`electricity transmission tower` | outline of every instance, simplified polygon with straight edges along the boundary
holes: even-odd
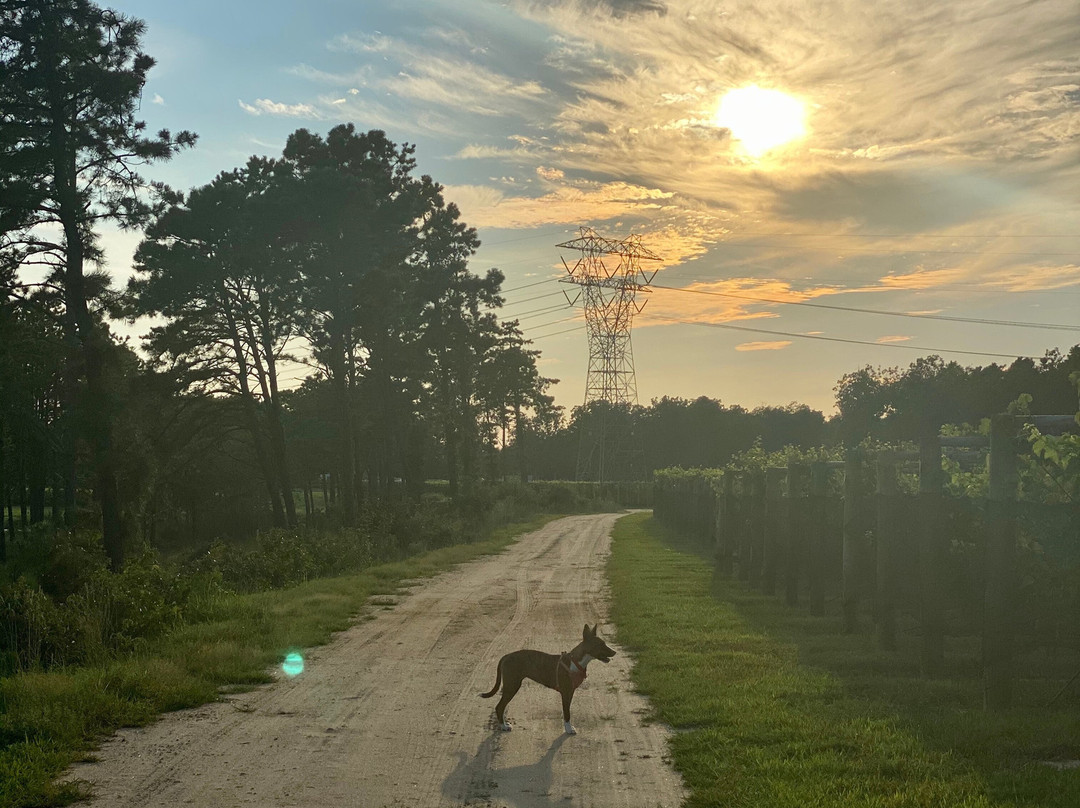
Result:
[[[623,240],[605,239],[588,227],[581,227],[579,237],[556,246],[581,251],[581,256],[572,267],[563,262],[569,275],[562,281],[579,286],[578,294],[570,303],[582,302],[587,326],[589,358],[576,476],[578,480],[598,481],[643,479],[645,471],[643,450],[633,434],[629,417],[630,408],[638,402],[631,339],[632,318],[644,308],[646,300],[637,301],[638,293],[647,294],[655,269],[650,273],[641,268],[641,261],[660,261],[659,257],[642,245],[640,235],[631,235]]]

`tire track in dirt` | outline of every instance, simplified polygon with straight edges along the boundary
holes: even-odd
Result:
[[[610,638],[604,568],[614,514],[562,518],[522,538],[504,553],[470,562],[406,590],[392,609],[379,609],[307,656],[304,674],[217,703],[171,714],[149,727],[122,731],[102,747],[98,763],[76,766],[68,775],[91,781],[100,805],[133,808],[236,805],[283,806],[444,806],[464,804],[529,808],[552,805],[638,808],[679,805],[683,794],[679,777],[666,765],[667,737],[662,727],[641,725],[647,702],[633,692],[628,676],[631,661],[622,652],[608,665],[594,663],[573,704],[573,720],[579,735],[563,736],[559,695],[528,681],[507,710],[513,732],[494,731],[491,701],[478,698],[494,681],[497,660],[512,649],[531,647],[553,652],[568,649],[578,641],[583,623],[600,622],[602,636]]]

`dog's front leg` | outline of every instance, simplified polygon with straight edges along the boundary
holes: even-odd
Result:
[[[570,722],[570,706],[574,693],[574,689],[568,690],[560,690],[562,701],[564,721],[564,732],[569,735],[577,734]]]

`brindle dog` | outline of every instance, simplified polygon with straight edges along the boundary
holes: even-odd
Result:
[[[617,653],[596,636],[597,625],[590,628],[586,623],[584,627],[582,641],[569,652],[554,654],[528,649],[515,651],[502,656],[497,667],[497,678],[494,686],[489,692],[480,694],[482,698],[491,698],[502,687],[502,695],[495,708],[500,729],[510,732],[511,726],[505,719],[505,708],[516,694],[525,678],[531,679],[549,688],[559,691],[562,701],[565,733],[577,734],[570,722],[570,705],[576,688],[585,680],[587,664],[594,658],[606,664]]]

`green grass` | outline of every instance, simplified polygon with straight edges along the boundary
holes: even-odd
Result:
[[[202,622],[184,625],[139,654],[94,667],[26,673],[0,679],[0,808],[65,805],[87,796],[84,784],[57,784],[54,779],[73,761],[88,759],[100,739],[120,727],[146,725],[164,711],[196,706],[217,699],[220,693],[246,689],[271,680],[269,671],[292,650],[328,643],[334,632],[347,628],[373,596],[396,592],[402,580],[428,577],[464,561],[501,551],[518,537],[557,517],[549,515],[497,529],[487,541],[442,548],[399,562],[374,567],[354,575],[315,580],[291,588],[248,595],[219,596],[201,605]]]
[[[672,756],[689,789],[688,806],[821,807],[1010,806],[1030,808],[1073,808],[1080,804],[1080,771],[1056,771],[1039,761],[1080,757],[1080,729],[1075,706],[1054,710],[1032,707],[992,715],[981,711],[978,680],[968,675],[928,682],[917,677],[917,659],[876,651],[870,636],[835,634],[836,623],[788,609],[777,599],[748,592],[744,584],[715,579],[712,567],[646,514],[634,514],[617,522],[609,571],[619,640],[635,654],[634,683],[652,702],[655,718],[673,726]]]

